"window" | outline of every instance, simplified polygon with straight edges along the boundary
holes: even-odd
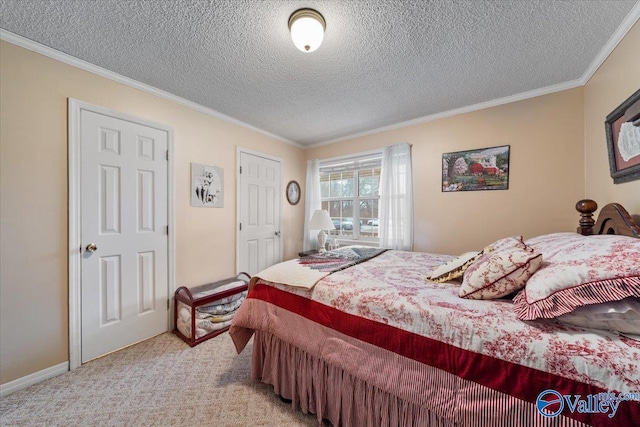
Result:
[[[365,155],[344,159],[324,161],[320,163],[320,180],[322,209],[328,211],[337,230],[331,230],[329,235],[376,241],[378,237],[378,217],[379,191],[381,164],[381,154],[376,152]]]

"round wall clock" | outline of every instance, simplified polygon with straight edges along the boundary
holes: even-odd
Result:
[[[300,186],[294,179],[287,184],[286,191],[286,196],[288,201],[291,205],[295,205],[299,202],[301,193]]]

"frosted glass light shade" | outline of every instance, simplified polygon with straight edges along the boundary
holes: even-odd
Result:
[[[321,14],[314,10],[310,9],[299,9],[293,13],[289,19],[289,27],[294,45],[301,51],[309,53],[315,51],[321,44],[323,40],[324,32],[326,25],[324,19]]]

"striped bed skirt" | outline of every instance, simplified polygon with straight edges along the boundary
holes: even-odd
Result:
[[[293,409],[316,415],[319,423],[328,420],[333,426],[406,427],[517,426],[586,426],[582,422],[563,416],[548,418],[541,415],[537,410],[534,403],[527,402],[436,368],[377,347],[370,348],[374,360],[379,361],[368,368],[373,375],[394,380],[382,382],[373,381],[376,385],[344,369],[345,363],[331,363],[331,357],[321,359],[307,353],[267,332],[256,330],[254,335],[251,378],[273,386],[275,393],[290,401]],[[362,359],[359,368],[369,363]],[[356,356],[353,363],[359,363]],[[363,372],[355,368],[353,372]],[[344,354],[335,356],[345,358]]]

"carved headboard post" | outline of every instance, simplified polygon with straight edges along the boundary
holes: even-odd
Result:
[[[640,238],[640,225],[636,224],[631,216],[622,205],[615,203],[610,203],[604,206],[600,211],[596,222],[593,218],[593,214],[598,207],[595,201],[589,199],[585,199],[579,201],[576,205],[576,209],[581,215],[577,232],[583,235],[592,235],[613,234],[626,236]]]
[[[593,228],[595,221],[593,218],[593,213],[597,210],[598,206],[596,202],[587,198],[582,200],[578,201],[575,207],[578,212],[580,212],[581,217],[579,221],[579,227],[577,228],[577,232],[583,235],[591,235],[593,232]]]

